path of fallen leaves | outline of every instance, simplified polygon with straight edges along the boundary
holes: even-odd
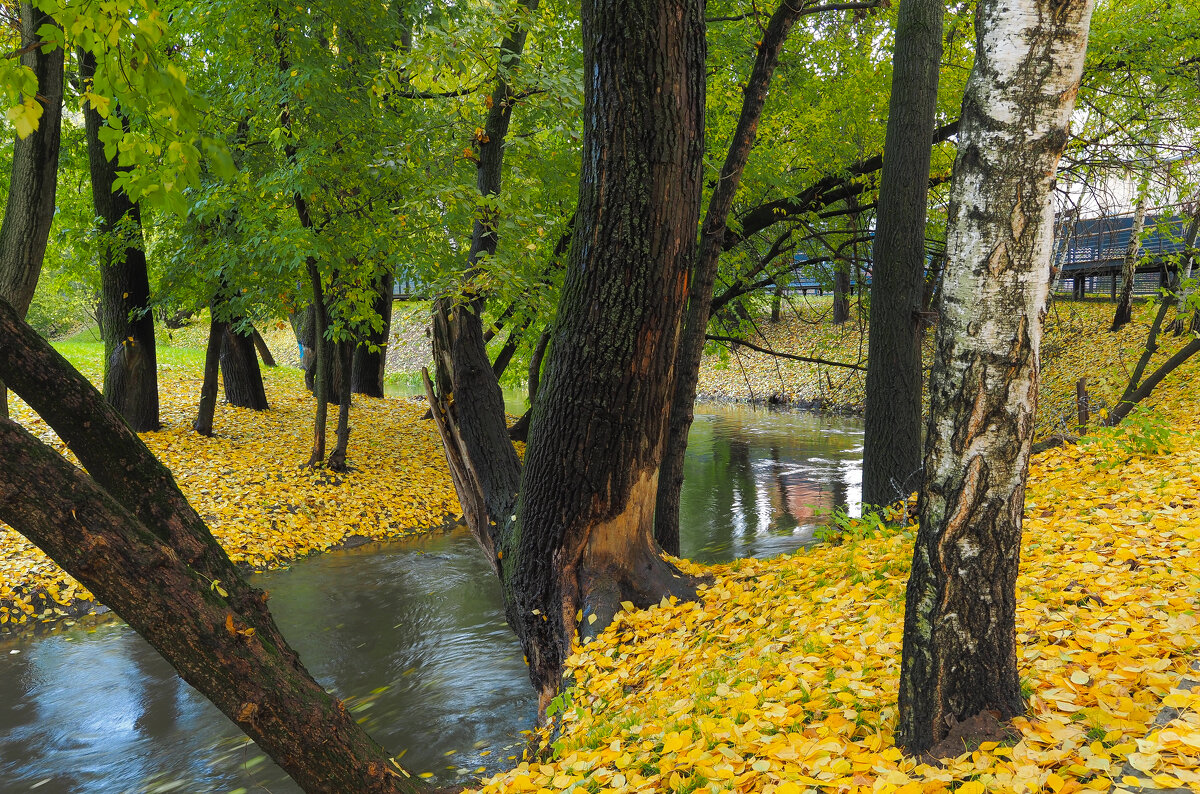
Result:
[[[887,537],[877,529],[840,546],[824,546],[770,561],[749,560],[703,570],[717,576],[700,603],[664,604],[653,610],[621,614],[611,628],[568,660],[573,686],[563,705],[551,761],[528,761],[485,782],[484,792],[664,792],[727,791],[796,794],[800,792],[1041,792],[1106,791],[1139,784],[1127,770],[1136,770],[1148,785],[1200,792],[1200,691],[1170,692],[1200,648],[1200,426],[1191,389],[1200,379],[1200,366],[1195,362],[1160,389],[1155,402],[1172,426],[1172,451],[1143,456],[1127,438],[1050,450],[1035,459],[1030,472],[1018,614],[1019,663],[1030,711],[1015,722],[1022,739],[1008,747],[991,741],[969,748],[942,769],[904,758],[893,745],[905,586],[912,550],[912,530]],[[1163,726],[1151,722],[1165,704],[1179,712]]]
[[[297,371],[275,370],[265,374],[270,411],[258,412],[218,404],[213,439],[202,438],[190,429],[201,382],[190,374],[165,370],[160,375],[161,431],[141,435],[146,444],[172,471],[180,487],[234,561],[258,569],[271,568],[298,557],[334,546],[355,535],[376,540],[394,538],[442,525],[459,510],[435,428],[420,419],[427,406],[410,401],[355,398],[351,417],[350,474],[300,469],[311,449],[312,402]],[[91,595],[25,539],[0,522],[0,628],[75,613],[91,606]],[[62,449],[55,435],[22,403],[15,401],[14,416],[31,430]]]

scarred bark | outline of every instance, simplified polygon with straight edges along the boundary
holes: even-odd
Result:
[[[946,735],[951,725],[989,709],[1008,719],[1024,710],[1017,669],[1015,610],[1025,484],[1036,403],[1040,343],[1049,287],[1053,210],[1049,198],[1082,71],[1092,0],[984,0],[978,9],[976,60],[966,92],[948,221],[948,259],[930,388],[931,414],[927,429],[924,485],[919,503],[920,523],[907,595],[896,741],[909,753],[920,754]]]
[[[920,315],[924,290],[926,219],[931,148],[926,144],[934,130],[942,40],[944,0],[901,0],[897,18],[892,84],[874,243],[864,415],[865,425],[862,500],[867,505],[885,505],[907,497],[919,481],[921,461],[922,370]]]
[[[347,711],[310,676],[278,630],[267,607],[265,594],[245,583],[201,519],[180,492],[171,475],[89,383],[0,300],[0,375],[64,440],[86,470],[86,474],[13,423],[0,420],[0,458],[5,461],[5,476],[0,479],[0,517],[34,542],[149,641],[182,675],[250,736],[308,792],[389,792],[421,790],[400,774],[387,753],[366,734]]]

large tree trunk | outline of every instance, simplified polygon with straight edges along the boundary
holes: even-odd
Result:
[[[946,735],[954,723],[990,710],[1007,719],[1024,711],[1017,666],[1015,617],[1024,494],[1036,404],[1040,343],[1049,290],[1053,216],[1050,194],[1081,75],[1092,7],[1091,0],[983,0],[978,8],[976,60],[966,91],[948,220],[948,258],[931,383],[931,414],[927,429],[924,484],[919,505],[920,521],[906,603],[897,741],[908,753],[921,754]]]
[[[693,259],[702,188],[705,49],[703,3],[692,0],[621,2],[595,0],[584,4],[582,16],[585,68],[584,152],[576,226],[547,372],[538,398],[527,451],[517,530],[505,534],[504,558],[518,561],[504,572],[507,616],[525,647],[532,679],[544,705],[556,689],[580,612],[584,634],[599,632],[627,600],[645,608],[667,595],[694,597],[693,584],[664,562],[654,541],[655,501],[677,363],[677,342]]]
[[[1120,290],[1110,331],[1116,332],[1132,320],[1132,304],[1135,272],[1140,250],[1140,243],[1145,221],[1145,195],[1141,194],[1137,202],[1130,235],[1122,265]]]
[[[934,130],[942,41],[944,0],[900,0],[893,59],[893,74],[873,254],[865,407],[865,426],[862,501],[868,505],[885,505],[906,497],[917,486],[921,462],[922,374],[920,314],[923,298],[927,204],[931,150],[928,144]]]
[[[184,678],[225,713],[308,792],[398,792],[419,790],[341,705],[310,676],[278,630],[266,605],[266,594],[246,584],[200,518],[179,491],[171,475],[86,380],[0,300],[0,373],[75,452],[86,474],[13,423],[0,419],[0,455],[6,476],[0,478],[0,518],[24,534],[150,642]]]
[[[386,371],[386,362],[392,312],[394,275],[388,273],[381,277],[378,283],[374,308],[382,323],[380,329],[369,334],[364,344],[358,345],[354,351],[351,369],[350,387],[353,393],[379,398],[384,397],[384,382]]]
[[[670,401],[668,433],[659,472],[655,520],[655,537],[662,549],[673,555],[679,555],[679,505],[688,432],[694,419],[694,404],[718,261],[727,236],[728,218],[746,163],[755,143],[758,125],[782,47],[797,19],[810,12],[805,3],[784,0],[772,15],[758,47],[755,61],[746,84],[740,115],[705,216],[687,296],[686,310],[675,370],[675,383]]]
[[[227,323],[223,330],[220,351],[220,365],[226,400],[230,405],[257,410],[268,410],[268,404],[252,336],[243,335],[235,331],[233,323]]]
[[[12,168],[3,222],[0,226],[0,298],[8,301],[21,317],[25,316],[36,288],[54,215],[63,95],[64,51],[58,48],[47,52],[35,46],[21,56],[21,64],[31,69],[38,80],[38,94],[34,99],[43,107],[37,130],[23,138],[18,137],[14,142]],[[37,30],[44,24],[52,24],[51,18],[28,2],[20,2],[19,7],[22,49],[40,40]],[[0,380],[0,417],[8,417],[7,389]]]
[[[149,283],[139,209],[122,190],[113,189],[120,170],[115,162],[107,159],[99,134],[103,119],[86,101],[83,108],[92,185],[93,203],[102,238],[100,271],[101,281],[100,328],[105,350],[104,397],[119,411],[134,430],[139,432],[159,429],[156,351],[152,313],[149,309]],[[80,70],[83,81],[91,80],[96,68],[94,55],[80,51]]]

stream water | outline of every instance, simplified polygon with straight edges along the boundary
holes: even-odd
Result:
[[[503,621],[498,585],[469,534],[460,531],[318,555],[283,570],[255,576],[255,584],[268,590],[278,624],[318,680],[345,698],[373,736],[402,755],[405,768],[447,783],[505,768],[534,722],[535,704],[518,643]],[[131,792],[296,792],[296,786],[205,699],[189,688],[139,636],[119,621],[84,619],[49,633],[0,635],[0,792],[104,793]],[[824,511],[859,500],[862,430],[857,420],[712,405],[699,407],[690,439],[682,504],[681,543],[684,556],[710,563],[786,553],[810,541]]]

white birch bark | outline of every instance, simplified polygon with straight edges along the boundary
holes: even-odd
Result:
[[[921,519],[907,599],[897,742],[909,752],[922,753],[945,736],[951,724],[991,709],[1008,719],[1023,710],[1016,660],[1015,591],[1026,475],[1036,403],[1040,344],[1049,288],[1053,211],[1050,195],[1083,67],[1092,6],[1092,0],[981,0],[977,14],[977,58],[965,93],[948,222],[948,260],[930,389],[931,413],[926,435],[925,478],[919,509]]]

